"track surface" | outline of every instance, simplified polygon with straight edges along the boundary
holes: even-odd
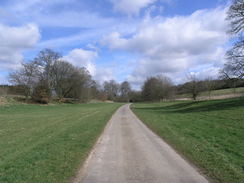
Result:
[[[84,166],[74,181],[74,183],[208,183],[208,181],[193,167],[188,163],[167,144],[144,125],[133,113],[130,109],[128,103],[118,109],[116,113],[112,117],[95,147],[88,158]]]

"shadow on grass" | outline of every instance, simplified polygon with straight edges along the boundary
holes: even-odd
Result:
[[[185,102],[173,104],[165,104],[164,106],[146,107],[135,107],[135,109],[150,110],[157,112],[178,113],[182,113],[201,112],[214,111],[225,110],[234,108],[239,107],[244,107],[244,98],[237,98],[233,99],[216,100],[208,101],[201,101]]]

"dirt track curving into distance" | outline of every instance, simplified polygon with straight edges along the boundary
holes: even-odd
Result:
[[[76,183],[208,183],[208,181],[193,167],[178,154],[166,143],[145,126],[133,113],[130,109],[128,103],[118,109],[112,117],[95,147],[88,158],[84,166],[73,182]]]

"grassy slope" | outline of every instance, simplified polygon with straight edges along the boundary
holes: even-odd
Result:
[[[194,102],[185,102],[134,104],[133,107],[133,111],[154,131],[161,136],[189,159],[204,170],[211,177],[220,182],[231,183],[244,183],[244,143],[244,98],[241,99],[230,99],[210,101]]]
[[[101,104],[58,105],[50,106],[26,105],[20,105],[0,106],[0,183],[26,183],[30,182],[41,183],[59,183],[66,182],[74,175],[76,170],[83,161],[92,147],[110,117],[120,104]]]
[[[234,89],[232,88],[228,88],[230,89],[225,89],[215,90],[211,91],[211,96],[225,95],[234,94]],[[240,87],[235,89],[236,94],[240,94],[242,93],[243,95],[244,91],[244,87]],[[202,96],[208,96],[208,92],[203,92],[199,95]]]
[[[215,96],[228,95],[234,94],[234,90],[233,88],[228,88],[230,89],[225,89],[215,90],[211,91],[210,97],[211,95],[211,97]],[[235,91],[236,93],[235,94],[243,94],[244,96],[244,87],[238,87],[240,88],[236,88]],[[178,95],[175,97],[180,98],[191,98],[191,95],[189,94],[180,94],[182,95]],[[201,92],[198,97],[204,97],[204,96],[208,97],[209,93],[207,92]]]

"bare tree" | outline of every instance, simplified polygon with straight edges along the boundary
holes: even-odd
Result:
[[[188,77],[189,83],[188,81],[185,85],[185,87],[188,93],[190,93],[192,96],[193,100],[196,100],[201,90],[200,83],[199,85],[199,80],[197,78],[195,74],[190,74]]]
[[[125,81],[122,83],[121,82],[120,88],[120,92],[122,100],[122,101],[129,102],[129,95],[131,91],[131,87],[129,82]]]
[[[233,2],[228,11],[228,15],[226,19],[230,21],[230,28],[228,32],[236,37],[237,41],[231,49],[227,51],[226,56],[227,60],[228,60],[224,66],[224,68],[220,71],[221,77],[225,79],[230,79],[234,81],[232,82],[236,82],[236,79],[233,78],[237,78],[241,79],[244,78],[244,39],[243,35],[244,29],[244,1],[242,0],[233,0]]]
[[[157,101],[167,99],[169,98],[171,89],[172,89],[172,84],[171,79],[165,76],[161,75],[160,76],[152,77],[148,78],[144,83],[143,87],[142,88],[142,98],[146,101]]]
[[[28,62],[30,63],[23,63],[21,68],[20,69],[20,70],[10,73],[9,78],[10,78],[10,82],[16,85],[20,85],[23,86],[24,92],[26,99],[31,95],[34,89],[36,84],[37,84],[39,80],[38,75],[39,75],[39,71],[37,66],[36,63],[32,62]]]
[[[241,42],[237,42],[232,49],[231,49],[226,53],[228,61],[228,62],[225,63],[223,70],[221,70],[221,74],[223,78],[227,79],[236,78],[243,79],[244,77],[244,41],[239,41]]]
[[[67,62],[62,60],[58,60],[60,61],[55,61],[55,62],[52,66],[52,71],[51,75],[53,87],[56,93],[56,94],[61,101],[63,97],[64,97],[71,91],[72,87],[72,85],[71,78],[75,71],[75,70],[74,66]]]
[[[215,82],[211,77],[206,78],[204,81],[203,80],[205,90],[209,93],[208,94],[209,100],[211,97],[211,93],[215,88],[216,83]]]
[[[157,78],[158,79],[161,86],[161,92],[160,99],[163,100],[167,99],[172,98],[174,93],[173,90],[173,84],[170,78],[163,75],[158,75]]]
[[[147,78],[142,87],[142,96],[143,100],[148,101],[155,101],[159,100],[160,96],[160,92],[161,88],[159,88],[159,83],[156,77],[149,77],[151,78]]]
[[[62,66],[66,65],[69,68],[66,72],[64,77],[62,77],[60,84],[62,93],[62,97],[71,98],[75,99],[75,100],[83,102],[87,102],[90,98],[90,90],[92,86],[92,82],[91,77],[88,71],[84,68],[76,68],[70,64],[66,62],[63,63],[67,63]]]
[[[50,89],[54,89],[53,88],[52,78],[53,66],[55,63],[57,61],[62,57],[61,54],[50,49],[42,49],[37,56],[34,60],[34,61],[38,66],[41,71],[42,75],[41,73],[42,80],[46,80],[47,84]]]
[[[91,88],[95,85],[93,85],[94,83],[91,76],[89,72],[86,68],[82,67],[84,68],[76,68],[76,72],[74,76],[73,77],[74,85],[73,90],[75,93],[74,98],[78,99],[83,102],[86,102],[90,100],[92,96],[91,93]]]
[[[117,83],[115,82],[117,81],[111,80],[109,82],[105,81],[103,85],[104,91],[106,93],[108,100],[114,100],[112,101],[116,100],[116,99],[118,96],[119,88],[119,84]]]
[[[233,2],[229,9],[227,13],[227,20],[229,20],[231,24],[231,26],[229,32],[232,34],[237,34],[241,32],[243,32],[244,28],[244,1],[242,0],[233,0]]]
[[[91,78],[90,79],[88,91],[88,98],[91,99],[99,99],[100,93],[100,86],[96,81]]]

